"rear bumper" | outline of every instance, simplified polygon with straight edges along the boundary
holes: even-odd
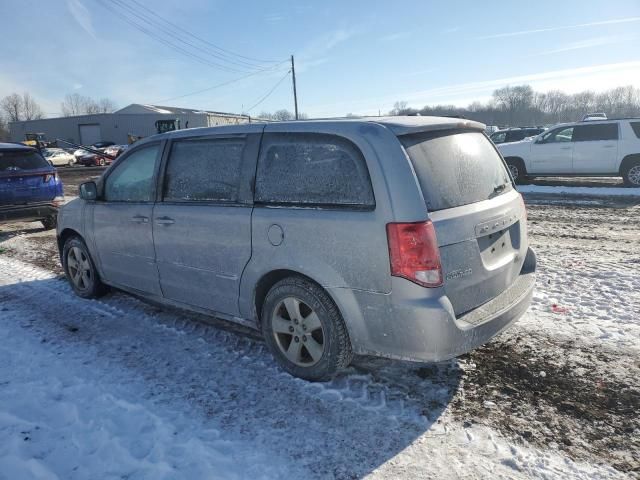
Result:
[[[345,317],[355,353],[414,361],[438,362],[463,354],[485,343],[505,329],[523,315],[530,305],[535,283],[536,257],[532,248],[528,250],[520,275],[508,289],[490,301],[456,318],[451,303],[440,289],[428,290],[401,278],[392,278],[392,294],[379,294],[335,288],[330,290]]]
[[[0,222],[27,221],[37,221],[52,216],[57,216],[58,212],[58,207],[51,203],[39,203],[35,204],[18,205],[4,206],[0,206]]]

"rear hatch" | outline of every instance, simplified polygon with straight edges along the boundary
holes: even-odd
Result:
[[[520,273],[528,245],[526,234],[526,215],[521,196],[514,188],[506,167],[492,143],[482,132],[474,130],[446,130],[448,131],[416,133],[399,137],[412,163],[424,197],[429,217],[434,225],[440,249],[445,291],[454,308],[456,315],[460,315],[494,298],[511,286]]]
[[[57,186],[54,176],[56,171],[37,151],[24,149],[8,150],[2,149],[0,153],[0,206],[45,202],[53,200],[57,191]]]

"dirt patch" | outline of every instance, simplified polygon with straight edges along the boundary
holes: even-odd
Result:
[[[556,448],[564,451],[574,459],[585,460],[595,457],[623,472],[640,472],[640,390],[638,381],[640,369],[637,361],[598,351],[592,351],[568,341],[539,350],[529,338],[516,337],[506,340],[493,342],[465,356],[471,367],[463,375],[464,394],[453,400],[454,414],[462,420],[490,424],[509,436],[545,448]],[[626,370],[625,375],[599,370],[593,365],[609,365],[620,372]]]

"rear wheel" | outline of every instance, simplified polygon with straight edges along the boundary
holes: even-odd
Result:
[[[273,355],[283,368],[294,376],[313,381],[322,381],[330,379],[336,372],[348,366],[352,358],[352,349],[344,321],[336,306],[326,292],[319,286],[301,277],[288,277],[277,283],[268,293],[263,306],[261,318],[262,331],[267,345]]]
[[[75,293],[82,298],[96,298],[104,294],[107,290],[106,286],[102,283],[86,246],[84,242],[78,237],[71,237],[65,242],[63,250],[63,267],[68,280]]]
[[[57,225],[57,216],[50,216],[41,220],[43,227],[47,230],[55,229]]]
[[[100,159],[99,157],[98,164],[101,166],[105,166],[106,162],[104,158],[102,156]]]
[[[623,179],[626,186],[633,187],[640,187],[640,159],[628,165],[623,172]]]

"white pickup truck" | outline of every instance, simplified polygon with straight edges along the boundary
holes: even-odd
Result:
[[[627,186],[640,187],[640,118],[569,123],[557,125],[534,137],[517,142],[499,144],[497,147],[503,155],[516,182],[523,182],[527,177],[544,176],[621,176]]]

